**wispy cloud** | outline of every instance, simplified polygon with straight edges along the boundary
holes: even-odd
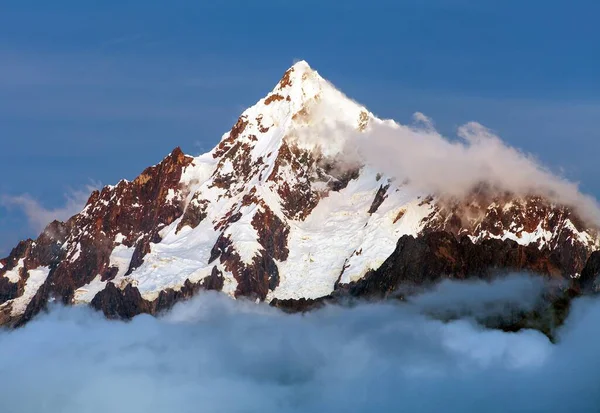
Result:
[[[237,110],[226,96],[239,94],[239,89],[244,86],[265,83],[264,90],[268,90],[276,80],[255,69],[247,68],[243,71],[235,68],[240,65],[224,62],[184,61],[175,58],[168,63],[158,61],[152,56],[139,57],[114,55],[102,50],[76,54],[52,54],[37,56],[0,49],[0,110],[0,116],[15,118],[40,118],[90,120],[126,120],[157,119],[179,121],[194,121],[203,117],[208,121],[214,114],[232,113]],[[252,103],[253,99],[243,105]]]
[[[596,225],[600,225],[600,207],[594,198],[581,192],[578,184],[554,173],[532,155],[510,145],[504,141],[491,130],[476,122],[470,122],[459,127],[457,131],[458,139],[451,139],[439,133],[430,119],[421,113],[416,113],[413,125],[405,125],[393,122],[373,122],[365,134],[344,130],[333,130],[328,133],[350,135],[355,138],[349,140],[346,150],[351,159],[358,159],[401,181],[405,180],[424,192],[449,196],[463,197],[483,182],[495,188],[512,192],[521,195],[542,195],[558,203],[576,208],[583,217]]]
[[[16,208],[21,209],[26,216],[29,226],[34,230],[40,232],[51,222],[55,220],[65,221],[83,209],[92,191],[102,186],[99,182],[94,182],[87,185],[82,189],[71,190],[65,194],[65,202],[63,206],[52,208],[47,208],[39,201],[27,193],[19,195],[4,195],[0,196],[0,204],[9,209]]]
[[[125,34],[121,36],[112,37],[100,43],[99,49],[109,49],[118,46],[122,45],[126,45],[137,44],[144,40],[149,41],[147,37],[142,33],[134,33],[132,34]]]
[[[269,81],[273,81],[251,66],[243,70],[231,69],[238,66],[232,62],[209,58],[191,61],[173,57],[169,62],[158,60],[151,55],[138,57],[115,55],[101,49],[72,54],[64,53],[52,53],[44,55],[28,54],[0,48],[0,58],[3,63],[0,69],[0,88],[10,88],[28,86],[107,86],[131,88],[168,89],[174,87],[192,87],[210,89],[220,89],[248,84],[248,82],[259,77]],[[136,36],[129,39],[123,38],[107,44],[122,44],[136,41]]]

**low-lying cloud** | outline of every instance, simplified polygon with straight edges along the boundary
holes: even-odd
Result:
[[[454,299],[437,296],[435,291],[408,304],[378,303],[346,308],[332,306],[303,315],[287,315],[267,306],[232,300],[221,295],[206,293],[179,305],[159,319],[143,315],[130,322],[109,321],[87,308],[55,308],[19,330],[0,332],[0,393],[3,411],[12,412],[181,412],[442,412],[595,412],[600,408],[597,384],[600,380],[600,360],[596,354],[600,341],[600,301],[593,299],[578,300],[555,345],[537,331],[526,330],[516,333],[488,330],[465,318],[445,323],[423,316],[422,306],[445,308],[457,299],[477,306],[484,302],[519,298],[526,294],[536,297],[542,289],[528,277],[501,283],[471,283],[461,295],[461,284],[443,285],[439,293],[455,289]]]
[[[65,205],[55,208],[47,208],[41,204],[38,200],[28,194],[16,195],[4,195],[0,196],[0,204],[8,208],[20,208],[26,216],[30,227],[35,231],[40,232],[51,222],[55,220],[65,221],[83,209],[92,191],[101,187],[101,183],[92,183],[79,190],[72,190],[65,194]]]
[[[424,312],[432,312],[441,313],[446,312],[466,316],[470,314],[476,314],[480,316],[490,316],[507,314],[507,310],[528,312],[534,309],[550,285],[550,281],[538,276],[525,276],[517,274],[513,274],[496,279],[489,283],[478,280],[468,280],[460,282],[445,280],[437,284],[432,289],[407,298],[412,305]]]

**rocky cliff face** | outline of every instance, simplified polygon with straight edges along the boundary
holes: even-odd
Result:
[[[357,134],[369,130],[370,124],[385,123],[335,89],[302,61],[290,68],[271,93],[243,113],[233,127],[212,151],[198,157],[185,156],[178,148],[158,164],[147,169],[132,182],[125,181],[92,193],[83,211],[66,222],[52,222],[36,240],[22,241],[0,264],[0,324],[18,325],[27,321],[53,299],[68,304],[90,304],[110,317],[131,317],[140,313],[157,313],[203,289],[219,290],[234,297],[247,297],[294,309],[305,308],[323,298],[338,295],[387,295],[404,283],[432,282],[442,277],[486,276],[494,269],[523,269],[563,278],[579,277],[589,256],[599,246],[595,229],[587,228],[572,210],[533,194],[527,196],[495,191],[482,185],[460,200],[420,192],[406,183],[383,175],[371,165],[343,161],[344,137],[328,135],[328,130],[339,127]]]
[[[96,282],[105,283],[133,271],[139,266],[151,243],[160,241],[159,231],[182,215],[184,207],[180,194],[180,180],[183,168],[191,163],[192,158],[185,156],[178,147],[158,165],[148,168],[132,182],[122,181],[117,184],[92,193],[83,211],[64,223],[56,221],[51,223],[37,239],[22,241],[2,263],[0,270],[0,324],[26,322],[50,300],[58,299],[67,304],[91,301],[90,291],[79,288]]]

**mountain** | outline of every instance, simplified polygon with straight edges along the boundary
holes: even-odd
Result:
[[[155,314],[203,289],[218,290],[234,297],[246,297],[293,310],[303,309],[320,300],[340,296],[387,296],[402,285],[430,283],[445,277],[485,276],[500,271],[522,269],[569,280],[580,276],[591,253],[600,247],[597,230],[588,226],[572,209],[535,194],[524,195],[495,190],[484,182],[462,198],[422,192],[409,183],[381,173],[375,166],[349,160],[345,157],[349,142],[343,133],[330,134],[333,129],[372,139],[368,132],[373,125],[393,125],[393,121],[381,120],[334,88],[305,62],[298,62],[288,69],[272,92],[243,113],[212,151],[194,158],[176,149],[156,165],[145,169],[134,181],[125,180],[92,193],[83,211],[64,222],[53,221],[36,240],[21,241],[0,264],[0,324],[21,326],[54,299],[67,304],[89,304],[111,317],[131,317],[142,312]],[[596,275],[588,268],[586,280]]]

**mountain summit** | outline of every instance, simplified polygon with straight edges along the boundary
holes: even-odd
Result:
[[[55,299],[66,304],[90,304],[111,317],[131,317],[141,313],[157,313],[203,289],[219,290],[234,297],[247,297],[291,309],[302,308],[310,302],[337,295],[387,295],[405,283],[430,283],[442,277],[484,276],[492,271],[524,269],[567,279],[579,277],[590,254],[599,247],[598,236],[569,208],[534,194],[526,196],[494,191],[482,184],[460,200],[423,192],[354,157],[347,155],[353,139],[374,139],[368,132],[374,125],[388,124],[338,91],[302,60],[288,69],[272,91],[244,112],[212,151],[197,157],[187,156],[178,148],[130,182],[125,180],[92,193],[83,211],[64,222],[53,221],[36,240],[21,241],[0,264],[0,324],[21,325]]]

